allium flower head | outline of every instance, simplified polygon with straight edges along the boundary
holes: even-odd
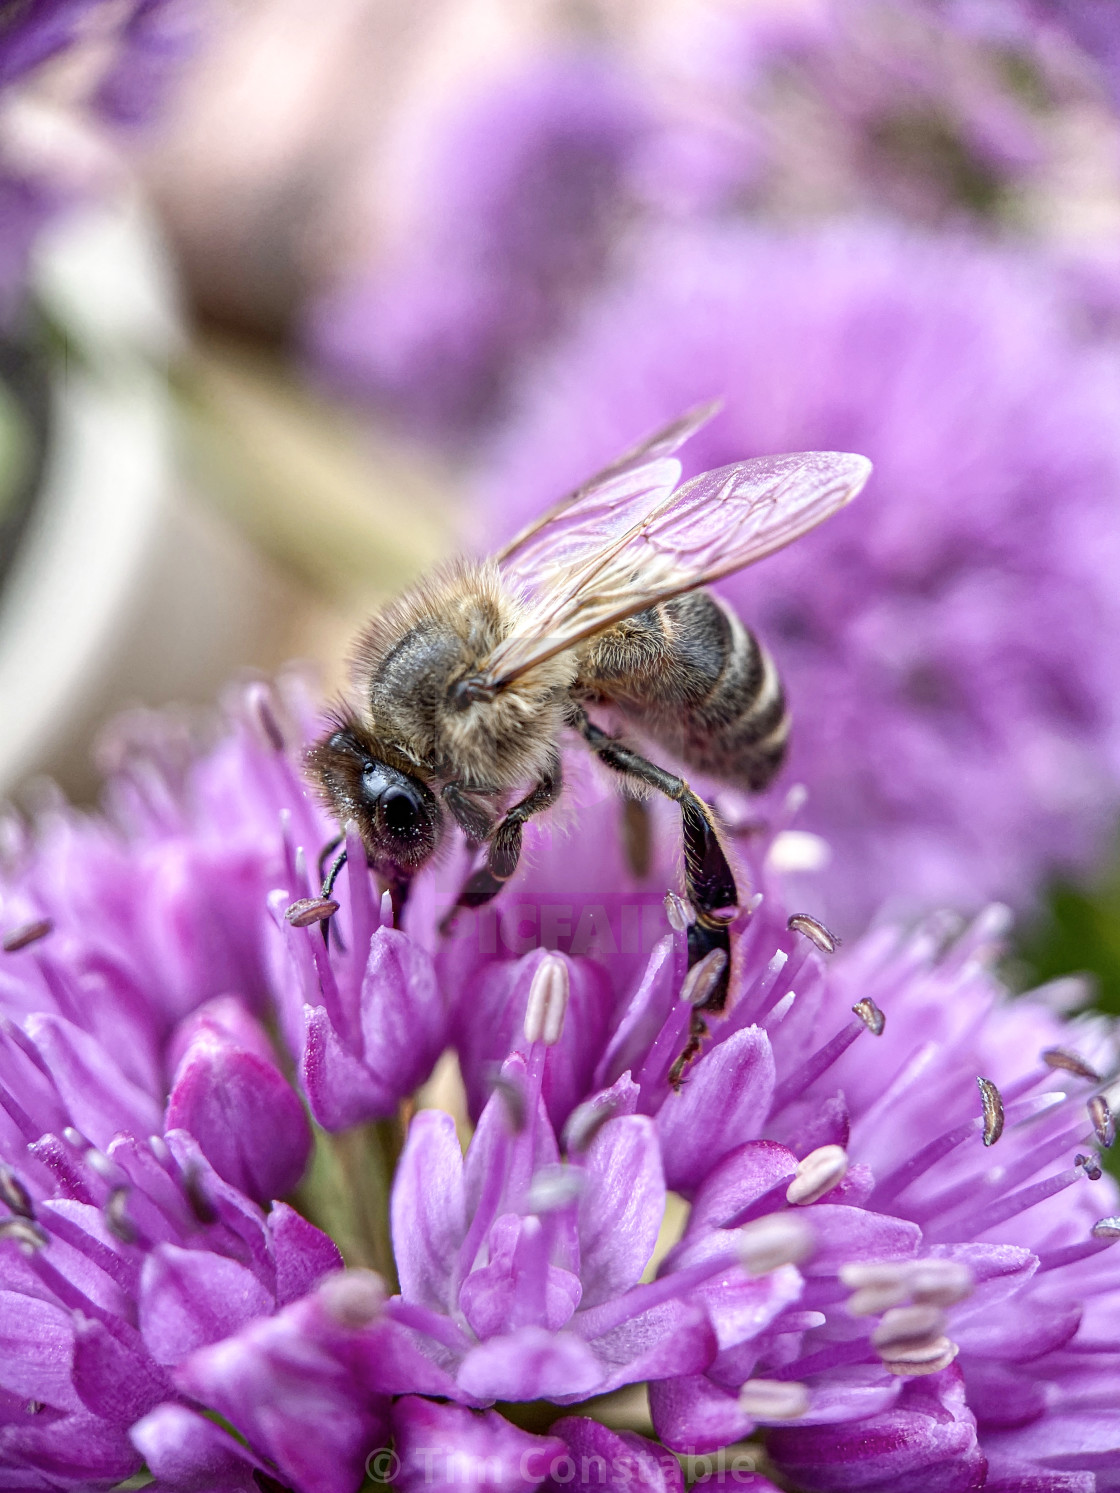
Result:
[[[256,685],[232,704],[228,731],[201,754],[141,721],[114,775],[109,821],[50,810],[27,840],[15,833],[3,889],[0,970],[0,1301],[9,1348],[0,1367],[0,1451],[13,1488],[98,1488],[146,1467],[168,1493],[279,1484],[300,1493],[351,1493],[380,1468],[408,1488],[460,1486],[465,1469],[510,1490],[600,1485],[577,1469],[603,1461],[602,1486],[682,1487],[676,1460],[725,1454],[756,1433],[789,1485],[809,1491],[997,1488],[1030,1493],[1106,1488],[1120,1461],[1115,1395],[1120,1199],[1095,1157],[1113,1139],[1107,1092],[1116,1057],[1110,1028],[1059,1017],[1060,992],[1010,1003],[989,969],[1004,921],[991,913],[964,931],[936,920],[907,935],[888,927],[840,949],[820,921],[784,906],[766,836],[748,836],[742,873],[756,891],[736,922],[730,1002],[674,1089],[669,1071],[691,1028],[683,903],[648,951],[597,959],[543,914],[564,860],[549,864],[549,827],[527,834],[528,863],[503,896],[535,910],[536,949],[439,937],[440,871],[419,877],[400,929],[358,853],[325,902],[306,871],[329,832],[298,775],[302,712]],[[413,1106],[387,1206],[399,1289],[363,1268],[344,1271],[333,1241],[287,1201],[308,1158],[309,1127],[297,1092],[344,1149],[409,1097],[448,1040],[457,1044],[478,1120],[464,1149],[451,1114]],[[646,1382],[656,1441],[599,1425],[584,1400]],[[352,1167],[334,1182],[338,1214],[377,1206],[377,1173]],[[494,1402],[551,1403],[556,1418],[543,1435],[515,1427]],[[583,817],[578,834],[605,863],[616,855],[617,819]],[[571,854],[569,895],[576,906],[584,861]],[[673,880],[664,845],[652,875]]]
[[[747,454],[815,448],[858,450],[873,458],[876,473],[860,499],[812,535],[721,587],[777,657],[795,724],[786,782],[805,782],[811,796],[801,825],[824,835],[834,855],[817,908],[845,929],[861,926],[880,905],[974,907],[993,894],[1021,905],[1053,867],[1091,865],[1114,823],[1120,762],[1115,669],[1120,453],[1116,424],[1117,372],[1111,354],[1078,341],[1056,279],[1011,251],[861,224],[796,235],[706,228],[653,240],[629,275],[601,297],[537,380],[500,442],[486,481],[492,532],[511,532],[586,472],[692,401],[722,394],[727,409],[685,449],[698,471]]]

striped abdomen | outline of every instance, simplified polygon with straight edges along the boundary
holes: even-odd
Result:
[[[587,697],[609,699],[637,722],[643,731],[695,770],[750,790],[765,788],[783,762],[789,730],[789,716],[775,666],[767,653],[729,607],[705,590],[697,590],[660,604],[589,640],[582,650],[576,689]]]

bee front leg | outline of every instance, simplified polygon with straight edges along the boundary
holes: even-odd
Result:
[[[559,754],[554,754],[544,775],[528,795],[510,808],[490,833],[487,863],[472,874],[464,886],[453,909],[441,926],[446,931],[459,907],[480,907],[492,900],[515,872],[520,859],[523,825],[534,815],[548,808],[558,797],[562,782]]]

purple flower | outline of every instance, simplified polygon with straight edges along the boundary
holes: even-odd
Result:
[[[556,956],[546,956],[533,973],[526,1019],[527,1056],[507,1059],[464,1160],[450,1115],[424,1110],[414,1119],[392,1192],[392,1226],[401,1290],[397,1319],[415,1329],[419,1342],[448,1375],[445,1393],[468,1404],[547,1398],[563,1404],[634,1382],[701,1370],[715,1350],[708,1318],[688,1297],[696,1279],[737,1272],[738,1252],[732,1246],[718,1259],[668,1282],[639,1284],[656,1242],[664,1208],[665,1188],[655,1126],[633,1111],[638,1093],[627,1075],[602,1099],[594,1122],[568,1137],[564,1164],[541,1096],[546,1056],[559,1037],[570,986],[567,965]],[[758,1284],[759,1312],[781,1310],[791,1282],[779,1272]]]
[[[516,362],[562,325],[579,296],[602,272],[614,230],[625,211],[624,172],[641,116],[622,75],[592,53],[571,51],[482,83],[437,121],[438,143],[415,190],[419,202],[397,249],[382,266],[320,301],[312,313],[308,334],[313,357],[331,382],[353,395],[378,400],[427,433],[454,438],[468,432],[503,406]]]
[[[788,914],[772,870],[782,844],[740,820],[743,885],[758,889],[735,923],[731,999],[674,1091],[668,1073],[691,1028],[682,904],[649,952],[605,953],[610,919],[575,953],[575,929],[544,917],[567,866],[574,906],[595,864],[618,866],[614,816],[584,813],[567,859],[546,825],[527,835],[528,864],[498,903],[536,909],[535,939],[570,947],[528,949],[436,932],[461,865],[419,876],[398,929],[354,845],[326,940],[307,869],[328,830],[298,776],[298,744],[312,723],[255,685],[232,707],[228,730],[204,752],[134,721],[112,785],[113,819],[87,820],[55,808],[14,844],[3,888],[0,988],[0,1315],[8,1348],[0,1365],[0,1461],[27,1487],[97,1488],[146,1467],[168,1493],[252,1489],[271,1478],[300,1493],[352,1493],[382,1453],[404,1487],[454,1482],[461,1467],[503,1489],[641,1485],[679,1493],[668,1450],[703,1463],[757,1433],[784,1479],[806,1491],[994,1488],[1016,1493],[1077,1493],[1120,1472],[1116,1331],[1120,1282],[1109,1247],[1120,1235],[1120,1198],[1095,1156],[1114,1136],[1108,1100],[1116,1037],[1105,1023],[1062,1021],[1068,988],[1010,1002],[990,968],[1006,918],[991,912],[963,932],[941,917],[905,934],[887,925],[842,950],[814,917]],[[450,1113],[415,1110],[393,1181],[390,1210],[399,1292],[363,1270],[342,1271],[334,1243],[276,1195],[294,1186],[308,1154],[308,1123],[284,1072],[295,1071],[321,1124],[342,1128],[394,1112],[454,1039],[478,1119],[465,1154]],[[658,1446],[577,1413],[587,1397],[646,1382]],[[520,1431],[493,1406],[516,1400],[573,1408],[541,1438]],[[677,1242],[662,1235],[670,1191],[689,1205]],[[375,1180],[355,1171],[346,1205],[371,1204]],[[654,861],[653,898],[672,880],[666,844]]]
[[[1115,357],[1078,340],[1057,279],[1014,253],[952,237],[931,238],[864,224],[794,235],[705,228],[652,240],[626,280],[602,296],[541,375],[496,452],[486,484],[492,529],[512,530],[586,472],[690,402],[722,393],[727,408],[685,451],[697,471],[748,454],[815,447],[864,451],[876,472],[860,500],[804,541],[722,586],[777,657],[795,718],[788,782],[804,781],[811,795],[800,825],[825,836],[833,863],[816,881],[815,906],[842,929],[859,928],[880,907],[977,906],[994,894],[1022,905],[1053,868],[1092,866],[1114,823],[1120,767],[1115,649],[1120,531],[1115,500],[1120,478]]]

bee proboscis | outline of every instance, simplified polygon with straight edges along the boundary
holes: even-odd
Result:
[[[452,825],[487,854],[464,886],[455,907],[481,906],[495,896],[517,868],[525,822],[554,803],[561,789],[561,739],[574,732],[608,768],[679,803],[682,818],[690,968],[696,1003],[692,1040],[673,1071],[677,1082],[705,1030],[702,1013],[721,1010],[728,990],[731,921],[739,895],[712,810],[685,782],[594,723],[587,710],[609,705],[641,734],[702,775],[753,791],[765,787],[782,763],[790,726],[784,693],[771,657],[728,605],[704,587],[797,539],[856,496],[872,469],[866,457],[814,451],[738,462],[680,483],[681,468],[673,453],[715,410],[710,405],[691,411],[637,446],[543,514],[489,560],[454,562],[404,593],[373,618],[358,641],[355,670],[362,703],[339,711],[330,732],[311,749],[308,762],[325,800],[342,825],[354,821],[370,864],[402,903],[410,880],[435,854]],[[326,897],[343,859],[339,856],[323,888]]]

